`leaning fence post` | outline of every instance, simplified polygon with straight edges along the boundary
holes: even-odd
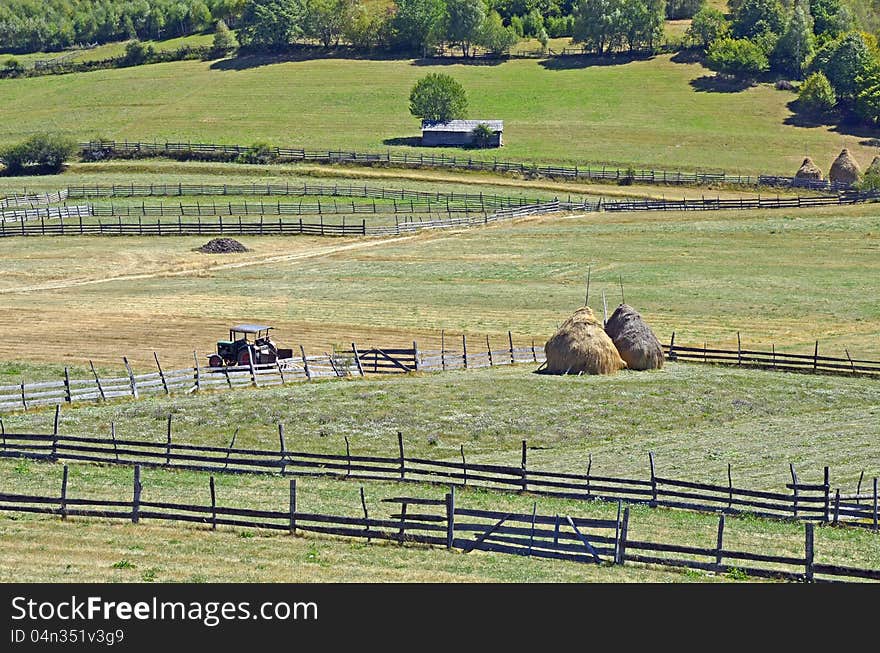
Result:
[[[793,463],[790,463],[790,472],[792,480],[793,496],[793,516],[796,520],[798,517],[798,503],[799,499],[798,490],[798,481],[796,472]]]
[[[167,467],[170,463],[171,454],[172,432],[172,413],[169,413],[167,419],[166,444],[166,459],[165,464]]]
[[[352,349],[354,356],[355,362],[360,376],[363,377],[364,373],[359,353],[357,349],[356,344],[352,341]]]
[[[140,505],[142,486],[140,479],[141,469],[140,465],[135,465],[134,472],[133,492],[132,513],[131,519],[132,523],[138,523],[139,519]]]
[[[346,447],[346,454],[347,464],[346,475],[347,477],[351,475],[351,469],[352,465],[350,448],[350,444],[347,436],[344,436],[344,439]]]
[[[135,378],[127,357],[123,357],[124,364],[128,373],[133,398],[138,400],[139,395]]]
[[[814,524],[809,522],[805,524],[805,578],[806,582],[813,582],[814,576]]]
[[[296,479],[291,477],[289,488],[289,534],[294,537],[296,533],[296,521],[297,499]]]
[[[513,364],[515,363],[515,359],[513,342],[512,337],[512,333],[509,329],[508,334],[509,349],[510,359],[510,363]]]
[[[657,503],[657,484],[655,470],[655,461],[653,452],[649,452],[650,476],[652,498],[650,503],[650,507],[656,507]]]
[[[99,377],[93,363],[90,359],[89,363],[93,374],[95,378],[96,383],[100,396],[103,401],[106,401],[106,397]]]
[[[65,400],[68,404],[72,402],[72,397],[70,381],[69,368],[65,366],[64,371],[64,380],[65,396]]]
[[[305,373],[308,381],[312,381],[312,376],[309,368],[306,355],[304,349],[304,347],[300,344],[301,356]]]
[[[212,530],[216,530],[217,526],[216,498],[215,484],[215,480],[212,474],[209,479],[210,495],[211,500],[212,518]]]
[[[63,470],[62,485],[61,489],[60,506],[61,519],[66,521],[67,515],[67,491],[69,470],[67,465],[64,465]]]
[[[717,537],[715,553],[715,562],[716,568],[720,568],[722,564],[723,554],[723,537],[725,525],[725,517],[722,513],[719,518],[719,521],[717,529]]]
[[[367,543],[370,543],[371,539],[371,535],[369,523],[369,518],[366,504],[365,499],[365,495],[363,485],[360,488],[360,495],[361,503],[364,515],[366,538],[367,536]]]
[[[398,436],[399,454],[399,472],[401,481],[405,480],[405,467],[404,448],[402,436],[402,432],[398,431],[397,436]]]
[[[169,388],[157,354],[154,350],[154,357],[160,376],[161,381],[166,395],[170,395]]]
[[[467,346],[466,339],[466,335],[462,333],[463,356],[463,364],[465,369],[469,368],[468,367]]]
[[[455,491],[454,486],[450,486],[450,491],[446,495],[446,520],[447,524],[446,539],[446,545],[447,549],[452,549],[454,540],[455,505]]]
[[[29,411],[26,398],[26,387],[23,379],[20,385],[20,393],[22,405],[25,412]],[[1,221],[0,224],[4,224]]]
[[[521,490],[526,493],[527,489],[527,441],[522,439],[521,473],[522,480],[521,485]]]

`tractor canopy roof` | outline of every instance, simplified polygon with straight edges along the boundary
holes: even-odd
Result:
[[[231,331],[249,334],[253,334],[268,330],[275,328],[270,326],[265,325],[247,324],[242,324],[231,327]]]

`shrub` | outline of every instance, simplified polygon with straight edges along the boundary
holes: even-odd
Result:
[[[418,81],[411,90],[410,99],[410,111],[412,115],[425,120],[434,121],[445,121],[462,118],[466,115],[467,107],[467,97],[464,88],[451,76],[441,73],[430,73]]]
[[[827,77],[820,71],[809,76],[801,86],[798,97],[799,107],[803,112],[818,116],[825,115],[834,108],[837,103],[837,97]]]
[[[762,72],[767,70],[769,66],[768,58],[760,47],[748,39],[742,39],[722,38],[712,43],[709,48],[707,61],[710,68],[722,74],[744,79],[753,79]]]
[[[42,134],[32,137],[24,142],[0,151],[0,160],[6,167],[7,174],[21,174],[25,172],[31,172],[55,174],[61,171],[66,160],[70,158],[78,149],[76,142],[66,137],[56,135]]]
[[[4,63],[0,71],[0,77],[21,77],[25,72],[25,67],[18,59],[12,58],[8,58]]]
[[[126,46],[122,64],[129,66],[140,65],[148,62],[156,54],[152,46],[146,46],[138,40],[130,41]]]
[[[220,55],[230,54],[237,46],[237,42],[234,35],[223,20],[217,22],[212,44],[214,52]]]
[[[480,123],[472,131],[473,147],[482,149],[492,147],[494,143],[495,133],[488,124]]]
[[[704,7],[694,16],[691,25],[687,31],[687,36],[691,41],[700,45],[704,48],[708,48],[711,43],[728,35],[730,28],[730,24],[726,19],[723,13],[716,8],[708,7]]]

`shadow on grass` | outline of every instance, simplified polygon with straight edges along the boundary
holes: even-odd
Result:
[[[423,58],[412,61],[412,65],[421,67],[432,66],[464,65],[471,66],[498,66],[508,61],[510,57],[491,57],[481,56],[476,58],[459,56],[444,56],[440,57]]]
[[[698,92],[723,93],[738,93],[746,90],[755,84],[750,80],[745,80],[714,75],[706,75],[690,80],[689,84]]]
[[[830,131],[841,135],[860,139],[857,144],[867,147],[880,147],[880,130],[861,124],[855,116],[845,114],[839,111],[834,111],[823,114],[816,114],[805,111],[801,106],[799,100],[793,100],[785,105],[793,113],[784,120],[784,124],[804,128],[830,127]]]
[[[405,53],[379,52],[365,52],[343,47],[326,49],[318,47],[303,47],[280,52],[271,53],[263,52],[242,52],[234,57],[218,60],[211,64],[210,68],[214,70],[227,71],[238,71],[285,63],[338,59],[376,61],[407,61],[412,57]]]
[[[616,53],[611,55],[584,54],[557,56],[540,61],[540,65],[547,70],[567,70],[623,65],[637,61],[647,61],[653,59],[656,55],[649,53]]]
[[[705,64],[705,52],[700,48],[691,48],[678,51],[670,59],[673,63],[682,64],[695,64],[693,63]]]

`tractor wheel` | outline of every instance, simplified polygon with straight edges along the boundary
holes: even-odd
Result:
[[[217,354],[212,354],[209,358],[208,362],[210,367],[214,368],[223,367],[225,362],[221,356]]]
[[[239,352],[237,359],[238,364],[243,366],[250,364],[250,355],[248,350],[244,349]]]

